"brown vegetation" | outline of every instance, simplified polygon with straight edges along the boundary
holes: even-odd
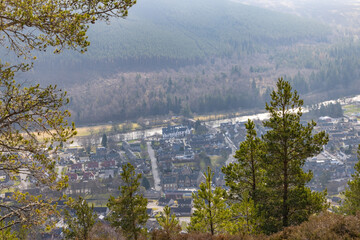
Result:
[[[155,230],[149,234],[148,238],[155,240],[211,240],[282,240],[286,239],[293,240],[304,240],[327,239],[337,239],[341,240],[350,239],[360,239],[360,214],[353,216],[345,216],[328,212],[324,212],[318,215],[310,217],[309,221],[305,222],[298,226],[287,227],[282,231],[269,236],[261,235],[249,235],[245,234],[231,235],[224,234],[213,236],[211,234],[197,233],[185,233],[175,234],[170,237],[163,231],[159,230]],[[92,229],[91,240],[102,240],[106,239],[117,240],[123,239],[118,232],[114,231],[110,226],[103,224],[98,224]],[[142,237],[146,240],[146,236]]]

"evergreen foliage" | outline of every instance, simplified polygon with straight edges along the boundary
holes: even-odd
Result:
[[[234,157],[237,159],[237,162],[228,164],[221,169],[225,175],[226,184],[230,189],[229,195],[231,199],[240,201],[245,200],[243,195],[246,194],[245,198],[250,197],[256,205],[260,198],[261,190],[264,184],[264,174],[263,165],[264,145],[261,140],[257,135],[254,122],[249,119],[245,126],[247,130],[246,140],[242,142]]]
[[[142,178],[141,186],[142,186],[147,190],[149,190],[151,186],[150,187],[150,183],[149,180],[145,177]]]
[[[174,214],[171,214],[171,210],[169,206],[165,206],[162,213],[160,215],[156,216],[156,219],[159,224],[165,233],[168,238],[169,239],[170,239],[172,235],[178,234],[180,232],[181,228],[179,224],[179,221]]]
[[[309,113],[315,117],[330,116],[328,117],[336,118],[340,118],[344,116],[343,114],[343,110],[339,102],[335,102],[337,103],[330,103],[326,105],[317,105],[313,106]]]
[[[115,67],[125,69],[137,69],[139,65],[143,68],[175,67],[200,63],[212,56],[230,56],[234,53],[245,54],[251,54],[266,46],[272,47],[292,44],[309,39],[319,42],[324,41],[330,32],[328,27],[315,21],[302,18],[230,1],[226,2],[219,2],[215,0],[199,0],[195,2],[170,0],[154,0],[150,2],[142,2],[133,7],[127,21],[115,21],[110,28],[103,24],[96,24],[89,32],[92,48],[90,48],[86,57],[73,54],[69,54],[66,59],[60,59],[62,65],[67,64],[72,65],[77,64],[90,65],[95,68],[107,68]],[[50,59],[50,62],[57,63],[56,59]],[[205,11],[203,6],[207,6]]]
[[[354,168],[355,170],[354,174],[352,174],[352,179],[348,181],[348,186],[345,191],[344,194],[345,197],[339,210],[343,213],[348,214],[355,215],[355,214],[360,212],[360,144],[358,147],[358,157],[359,161],[355,164]]]
[[[70,207],[70,211],[66,209],[64,211],[64,219],[67,226],[64,230],[65,238],[68,239],[77,239],[86,240],[90,239],[90,234],[91,230],[95,223],[98,215],[94,213],[94,206],[89,206],[86,200],[79,196],[78,200],[74,201],[73,199],[69,199],[67,203],[68,207]],[[70,213],[74,211],[74,215]]]
[[[270,103],[266,103],[266,109],[270,115],[270,119],[262,123],[269,129],[263,136],[263,140],[266,148],[265,153],[265,165],[267,196],[263,211],[265,219],[264,232],[276,232],[288,226],[295,225],[307,220],[311,214],[322,211],[326,206],[325,193],[314,193],[305,185],[311,180],[312,176],[311,172],[305,173],[302,168],[307,158],[315,155],[321,152],[323,147],[328,141],[328,135],[323,131],[316,134],[312,133],[316,123],[313,121],[304,126],[299,122],[302,115],[302,107],[303,103],[296,91],[293,91],[289,83],[280,78],[277,83],[277,89],[271,93],[271,99]]]
[[[104,133],[102,137],[101,144],[103,147],[107,148],[107,142],[108,144],[107,135]]]
[[[226,227],[226,223],[230,217],[230,212],[227,207],[225,198],[226,194],[225,190],[217,186],[214,191],[212,185],[212,179],[214,175],[209,166],[205,174],[205,181],[200,184],[198,192],[192,194],[195,209],[192,216],[188,229],[190,231],[209,233],[212,235],[217,234],[224,232]]]
[[[139,181],[141,178],[141,174],[136,174],[135,169],[130,163],[126,163],[128,164],[122,166],[121,178],[123,182],[122,186],[120,188],[120,195],[116,198],[111,195],[107,205],[111,212],[107,219],[113,227],[120,228],[127,239],[133,239],[137,240],[141,232],[145,230],[144,228],[147,220],[149,217],[146,212],[148,200],[139,194],[139,188],[140,184]]]
[[[259,215],[258,207],[255,205],[254,201],[251,197],[248,192],[244,192],[242,195],[243,200],[241,202],[237,202],[229,201],[229,205],[230,209],[231,217],[230,221],[227,222],[226,227],[226,232],[230,234],[259,234],[261,231],[260,226],[264,220]]]

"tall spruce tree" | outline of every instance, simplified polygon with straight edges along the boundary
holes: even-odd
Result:
[[[264,227],[264,232],[276,232],[287,226],[299,224],[308,219],[311,214],[321,211],[326,207],[325,193],[314,193],[305,185],[312,179],[312,172],[304,172],[302,168],[307,158],[315,155],[321,152],[323,145],[327,144],[328,140],[327,134],[323,131],[313,135],[313,130],[317,123],[313,121],[304,126],[299,122],[302,115],[302,107],[303,103],[296,91],[293,91],[289,83],[280,78],[277,83],[277,89],[271,93],[271,99],[270,104],[266,103],[266,109],[270,115],[270,119],[262,123],[269,129],[262,137],[266,147],[265,162],[267,196],[265,208],[263,210],[266,219]]]
[[[355,170],[354,174],[352,174],[352,179],[348,182],[348,186],[344,193],[345,198],[344,199],[340,208],[340,212],[347,214],[351,214],[354,215],[358,212],[360,212],[360,144],[358,147],[358,157],[359,161],[355,164],[354,168]]]
[[[122,186],[120,188],[121,193],[117,199],[111,195],[107,205],[111,212],[107,219],[111,224],[113,226],[121,229],[127,239],[133,239],[137,240],[140,234],[144,229],[144,225],[145,225],[149,217],[146,212],[148,200],[139,193],[139,188],[140,184],[141,174],[136,175],[134,167],[129,163],[128,163],[122,167],[123,172],[121,174],[121,178],[123,182]]]
[[[107,142],[108,144],[107,135],[104,133],[102,137],[101,144],[103,147],[107,148]]]
[[[232,200],[238,200],[242,201],[245,194],[247,199],[250,196],[255,205],[258,202],[260,191],[263,185],[263,180],[264,172],[262,167],[263,145],[261,139],[257,137],[257,134],[255,128],[255,123],[249,119],[245,126],[247,130],[246,140],[241,143],[239,148],[236,152],[235,157],[238,161],[223,167],[222,170],[225,176],[226,185],[230,188],[229,195]]]
[[[225,194],[226,194],[225,190],[220,188],[221,187],[216,187],[214,191],[212,188],[212,179],[214,175],[209,166],[205,174],[205,182],[200,183],[200,188],[197,193],[193,193],[194,208],[195,209],[188,227],[188,231],[203,232],[207,232],[212,234],[212,235],[223,232],[226,228],[226,224],[230,217],[230,212],[226,204]]]

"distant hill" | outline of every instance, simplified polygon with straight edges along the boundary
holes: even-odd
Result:
[[[69,107],[76,123],[88,124],[97,122],[120,121],[160,115],[186,115],[247,110],[263,106],[268,97],[274,82],[279,77],[283,76],[290,81],[300,93],[317,96],[330,90],[334,91],[333,96],[341,95],[357,89],[358,71],[358,48],[354,41],[349,41],[349,47],[342,50],[343,43],[331,50],[338,36],[328,25],[309,19],[247,5],[230,0],[140,0],[129,12],[129,16],[125,19],[111,20],[110,24],[102,23],[91,25],[88,33],[91,44],[88,53],[82,54],[67,50],[61,55],[40,54],[31,75],[25,75],[43,84],[57,84],[68,91],[71,102]]]
[[[45,72],[58,72],[62,75],[66,72],[70,73],[66,78],[70,83],[77,79],[103,74],[134,70],[139,71],[179,67],[191,64],[197,64],[213,57],[230,57],[235,54],[249,54],[276,46],[289,45],[302,41],[311,42],[324,41],[330,31],[328,27],[311,20],[250,6],[227,0],[140,0],[129,12],[129,16],[125,19],[112,20],[110,24],[102,23],[90,26],[89,37],[91,44],[88,52],[83,55],[67,51],[59,57],[47,54],[39,56],[36,70],[41,72],[42,76],[56,80],[59,75],[52,77]]]

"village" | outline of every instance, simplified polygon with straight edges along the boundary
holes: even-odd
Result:
[[[109,210],[106,206],[109,196],[119,196],[121,166],[130,162],[135,168],[137,174],[142,174],[140,192],[149,200],[148,209],[150,219],[148,229],[156,227],[155,215],[166,205],[170,206],[173,213],[185,224],[189,221],[192,211],[192,193],[197,190],[200,184],[204,179],[204,172],[208,166],[214,171],[213,186],[219,186],[226,189],[224,175],[221,170],[222,166],[237,160],[233,156],[240,143],[245,140],[246,132],[244,122],[238,122],[230,121],[221,123],[219,127],[213,127],[205,122],[184,120],[183,124],[166,126],[161,129],[162,134],[140,139],[125,141],[114,141],[111,135],[104,135],[90,147],[85,145],[76,147],[64,146],[58,154],[60,160],[57,166],[58,176],[64,175],[68,177],[68,187],[64,193],[70,196],[85,195],[87,200],[95,206],[94,210],[98,213],[100,219],[104,219]],[[342,199],[340,193],[344,191],[348,181],[354,172],[354,165],[357,161],[356,153],[360,131],[360,126],[356,116],[345,116],[340,118],[320,117],[314,130],[319,131],[325,130],[329,135],[329,141],[322,153],[306,160],[304,171],[311,171],[313,175],[312,181],[308,184],[311,189],[317,191],[327,191],[329,204],[336,207]],[[41,189],[21,181],[10,180],[5,176],[0,176],[2,183],[10,189],[12,185],[20,184],[22,190],[29,192],[43,193]],[[257,133],[259,137],[266,131],[260,120],[255,120]],[[12,191],[1,194],[5,200],[11,196]],[[106,144],[112,140],[112,144]],[[58,202],[59,206],[64,202]]]

